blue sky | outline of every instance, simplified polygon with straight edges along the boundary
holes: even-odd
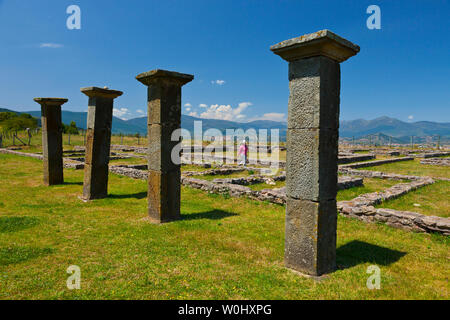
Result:
[[[32,97],[64,97],[70,100],[63,108],[72,111],[86,111],[87,99],[78,88],[86,86],[102,86],[124,91],[124,95],[115,101],[115,114],[123,118],[133,118],[146,113],[146,89],[135,78],[136,74],[157,68],[166,69],[195,75],[195,80],[183,87],[183,113],[241,121],[260,119],[283,120],[287,112],[288,90],[287,63],[270,51],[270,45],[293,37],[327,28],[360,46],[361,52],[341,65],[342,78],[341,95],[341,119],[350,120],[360,118],[371,119],[386,115],[405,121],[419,121],[423,120],[450,122],[450,53],[449,28],[450,1],[366,1],[362,0],[320,1],[267,1],[263,0],[245,1],[175,1],[131,0],[127,1],[77,0],[0,0],[0,106],[22,111],[39,109]],[[373,3],[381,8],[381,30],[370,30],[366,27],[367,7]],[[75,4],[81,8],[81,30],[68,30],[66,7]]]

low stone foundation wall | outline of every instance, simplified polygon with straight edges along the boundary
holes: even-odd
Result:
[[[209,181],[182,176],[181,180],[183,185],[206,191],[213,193],[221,193],[228,194],[233,197],[237,197],[246,196],[256,200],[267,201],[274,203],[281,204],[286,204],[286,193],[285,188],[264,189],[260,191],[255,191],[241,184],[245,183],[252,184],[251,182],[259,183],[259,181],[264,181],[264,179],[271,179],[266,177],[247,177],[244,183],[244,179],[236,178],[239,180],[229,179],[220,179],[221,181],[217,184],[217,180]],[[339,190],[363,185],[363,179],[357,179],[350,177],[339,177],[338,186]],[[281,180],[286,177],[284,176],[272,177]],[[233,183],[227,183],[224,181],[230,181],[239,182],[239,184]]]
[[[420,161],[421,164],[431,165],[444,166],[450,166],[450,158],[429,158]]]
[[[363,170],[359,170],[348,168],[344,168],[340,167],[339,169],[339,173],[345,174],[347,175],[364,177],[369,178],[376,178],[392,180],[419,180],[423,178],[422,176],[405,175],[393,173],[386,173],[377,171]]]
[[[427,177],[416,177],[416,180],[406,183],[401,183],[396,185],[381,192],[370,193],[361,195],[350,201],[344,201],[338,202],[338,212],[342,215],[358,219],[367,222],[383,222],[390,226],[410,231],[421,232],[433,232],[440,233],[444,235],[450,235],[450,219],[436,216],[428,216],[413,212],[396,210],[383,208],[375,208],[374,206],[388,200],[396,198],[418,188],[434,183],[434,179]]]
[[[109,166],[109,171],[116,174],[126,176],[135,179],[147,180],[148,176],[147,165],[112,165],[114,166]]]
[[[347,164],[356,162],[360,161],[364,161],[376,159],[376,156],[373,154],[363,154],[359,155],[357,154],[355,155],[340,155],[338,159],[338,164]]]
[[[377,155],[381,155],[396,156],[400,156],[400,151],[394,150],[379,149],[375,149],[372,151],[371,152]]]
[[[227,184],[250,185],[262,183],[265,183],[269,185],[271,184],[275,184],[275,181],[283,181],[287,178],[286,177],[285,175],[269,177],[267,176],[262,176],[252,175],[247,177],[229,178],[223,178],[215,179],[211,182],[214,182],[212,183]]]
[[[185,176],[195,176],[214,175],[228,175],[234,173],[242,172],[246,170],[248,170],[247,169],[240,167],[225,167],[223,168],[219,168],[201,171],[184,171],[183,174]]]
[[[428,153],[424,153],[417,155],[417,157],[422,158],[433,158],[437,157],[450,156],[450,152],[430,152]]]
[[[354,199],[350,201],[343,201],[339,203],[343,206],[356,207],[367,206],[371,206],[379,204],[382,202],[396,198],[409,192],[421,187],[434,183],[433,178],[425,177],[420,179],[412,181],[408,183],[400,183],[393,186],[381,192],[377,192],[365,194],[361,195]]]
[[[393,227],[416,232],[429,233],[433,232],[442,234],[446,236],[450,236],[450,219],[434,216],[428,216],[413,212],[393,210],[394,209],[376,208],[370,206],[352,207],[344,206],[340,203],[338,203],[338,210],[341,215],[353,218],[366,222],[381,222]]]
[[[392,163],[396,162],[407,161],[415,160],[414,159],[413,157],[401,157],[403,158],[388,159],[371,161],[365,162],[361,162],[343,165],[340,166],[340,168],[354,168],[352,169],[358,168],[376,166],[384,164]]]

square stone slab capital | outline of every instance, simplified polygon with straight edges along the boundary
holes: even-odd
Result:
[[[54,106],[60,106],[67,102],[68,100],[69,99],[61,98],[48,98],[36,97],[38,98],[34,98],[33,100],[41,105]]]
[[[194,75],[180,73],[176,72],[158,69],[157,69],[139,74],[136,79],[145,85],[149,86],[158,82],[159,81],[163,81],[172,82],[182,86],[194,79]]]
[[[345,39],[328,30],[322,30],[314,33],[303,35],[299,37],[283,41],[277,44],[273,45],[270,49],[285,60],[290,62],[293,61],[316,56],[325,56],[338,62],[342,62],[355,55],[360,51],[360,47]]]
[[[120,91],[119,91],[102,88],[96,87],[84,87],[86,88],[81,88],[80,91],[89,97],[94,97],[109,98],[114,99],[122,95],[124,93]]]

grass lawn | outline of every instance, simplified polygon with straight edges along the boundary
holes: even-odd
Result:
[[[110,174],[109,195],[107,199],[85,203],[76,198],[82,191],[82,171],[65,170],[65,185],[46,187],[42,185],[42,162],[34,159],[0,154],[0,299],[284,299],[449,299],[448,237],[425,234],[416,234],[376,224],[368,224],[347,218],[338,217],[337,260],[339,269],[320,282],[298,276],[285,268],[283,262],[284,238],[284,207],[242,198],[228,198],[182,187],[182,220],[164,225],[153,225],[146,222],[146,182]],[[381,290],[367,290],[367,267],[374,263],[381,268]],[[81,267],[81,290],[67,290],[67,269],[71,264]]]
[[[360,187],[355,187],[348,189],[338,191],[337,198],[338,201],[351,200],[362,194],[382,191],[396,184],[401,183],[401,181],[397,181],[384,179],[374,178],[364,178],[364,186]],[[280,188],[285,186],[285,181],[276,181],[276,185],[272,186],[264,183],[254,184],[249,186],[252,190],[259,191],[265,189]]]
[[[211,181],[215,179],[234,178],[245,177],[255,173],[253,171],[245,170],[244,171],[238,172],[234,172],[230,174],[224,175],[203,175],[193,176],[193,178],[194,178]]]
[[[251,185],[248,185],[248,187],[255,191],[260,191],[264,189],[271,189],[285,187],[285,181],[275,181],[275,185],[270,185],[263,182],[264,183],[259,183]]]
[[[406,161],[387,164],[376,166],[364,168],[361,169],[368,170],[377,171],[389,173],[395,173],[407,175],[438,177],[450,178],[450,170],[448,167],[432,165],[428,165],[420,164],[420,159],[415,159],[412,161]]]
[[[138,138],[136,137],[127,136],[121,137],[117,135],[113,135],[111,138],[111,144],[120,145],[123,141],[123,145],[145,147],[148,140],[144,137],[140,137],[138,146]],[[29,152],[41,152],[42,141],[41,130],[38,134],[32,135],[31,143],[31,147],[24,146],[19,140],[15,139],[15,146],[22,147],[26,150],[30,150]],[[69,150],[75,146],[80,146],[84,145],[84,138],[80,131],[80,135],[70,135],[70,146],[69,143],[69,138],[68,134],[63,134],[63,140],[64,150]],[[28,143],[28,137],[26,131],[18,132],[18,136],[23,142]],[[13,145],[13,138],[4,138],[3,143],[4,147],[9,147]]]
[[[359,187],[355,187],[348,189],[343,190],[339,190],[337,196],[337,201],[344,201],[351,200],[363,194],[376,192],[380,192],[385,190],[392,186],[404,182],[402,181],[398,181],[385,179],[375,178],[364,178],[364,186]]]
[[[182,165],[181,166],[181,171],[189,171],[200,172],[213,169],[217,168],[215,166],[211,166],[211,168],[205,168],[201,166],[197,165],[189,164],[184,164]]]
[[[450,201],[448,201],[450,193],[450,181],[438,181],[435,183],[421,188],[407,194],[399,198],[387,201],[377,206],[377,207],[394,209],[404,211],[411,211],[420,213],[426,215],[431,215],[445,217],[450,217]],[[418,204],[421,206],[414,206],[414,204]]]
[[[147,164],[148,161],[146,159],[140,158],[136,158],[132,157],[134,158],[127,158],[123,159],[111,160],[109,162],[110,165],[124,165],[141,164]],[[119,153],[118,155],[120,155]]]

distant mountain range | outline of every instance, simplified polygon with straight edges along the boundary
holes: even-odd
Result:
[[[437,137],[440,136],[441,142],[450,141],[450,123],[442,123],[425,121],[413,122],[409,123],[385,116],[370,120],[359,119],[350,121],[346,120],[341,121],[340,128],[340,138],[354,139],[371,139],[370,137],[384,141],[391,139],[393,143],[409,143],[412,135],[417,143],[423,141],[432,139],[436,141]],[[250,128],[259,129],[280,129],[280,137],[284,138],[286,136],[287,124],[284,122],[261,120],[244,123],[223,120],[207,119],[202,119],[185,115],[182,115],[182,127],[192,132],[194,131],[194,121],[202,121],[203,132],[209,129],[214,128],[221,130],[224,134],[226,129],[241,129],[246,130]],[[144,136],[147,132],[147,117],[141,117],[128,120],[123,120],[113,116],[113,122],[112,129],[113,133],[133,134],[138,133]],[[62,111],[62,121],[67,124],[74,120],[78,127],[84,129],[86,128],[87,112],[80,112]],[[24,112],[40,119],[41,111]],[[0,112],[16,112],[9,109],[4,109],[0,108]]]

